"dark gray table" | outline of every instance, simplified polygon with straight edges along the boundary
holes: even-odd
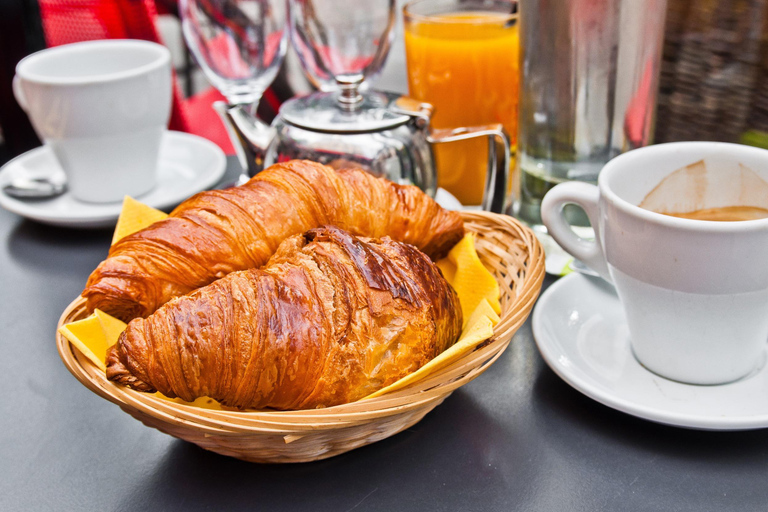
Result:
[[[91,393],[71,376],[60,361],[53,340],[59,314],[82,289],[88,275],[107,254],[111,231],[82,231],[42,226],[0,209],[0,511],[75,510],[258,510],[363,511],[441,510],[568,511],[662,510],[671,511],[768,510],[768,431],[707,433],[661,426],[630,417],[593,402],[565,384],[541,361],[527,323],[500,359],[478,379],[459,390],[414,427],[394,437],[325,461],[295,465],[256,465],[220,456],[143,426],[114,405]]]

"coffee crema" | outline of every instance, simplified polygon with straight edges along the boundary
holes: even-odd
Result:
[[[703,209],[686,212],[656,212],[675,217],[697,220],[716,221],[725,221],[725,222],[754,220],[768,218],[768,209],[750,206],[727,206],[725,207],[720,207]]]

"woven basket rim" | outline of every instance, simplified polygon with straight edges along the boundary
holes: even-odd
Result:
[[[121,386],[107,380],[104,373],[69,343],[57,330],[62,324],[85,317],[85,300],[79,297],[69,304],[60,317],[56,333],[57,348],[64,364],[77,380],[98,395],[116,404],[133,415],[139,413],[176,426],[183,425],[214,435],[257,433],[287,434],[349,427],[427,407],[431,409],[454,391],[479,375],[503,353],[514,333],[527,318],[538,295],[544,276],[544,252],[533,232],[512,217],[484,212],[461,212],[468,231],[476,224],[508,238],[519,240],[527,252],[525,263],[525,276],[514,300],[501,314],[493,336],[474,350],[450,364],[403,389],[374,398],[326,408],[289,411],[237,411],[204,409],[162,399]]]

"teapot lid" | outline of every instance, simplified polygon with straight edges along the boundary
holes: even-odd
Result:
[[[408,113],[396,108],[395,103],[401,98],[400,94],[388,92],[368,90],[361,93],[362,101],[352,110],[343,108],[339,100],[340,92],[319,92],[289,100],[280,107],[280,115],[286,122],[309,130],[333,133],[349,133],[376,132],[396,127],[409,121],[411,117]]]

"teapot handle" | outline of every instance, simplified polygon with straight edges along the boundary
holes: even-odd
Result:
[[[485,136],[488,137],[488,169],[486,176],[482,206],[483,210],[503,214],[507,206],[506,201],[507,184],[509,179],[510,153],[510,143],[508,135],[502,125],[498,123],[471,127],[464,127],[453,129],[432,129],[427,138],[429,143],[445,143]]]

